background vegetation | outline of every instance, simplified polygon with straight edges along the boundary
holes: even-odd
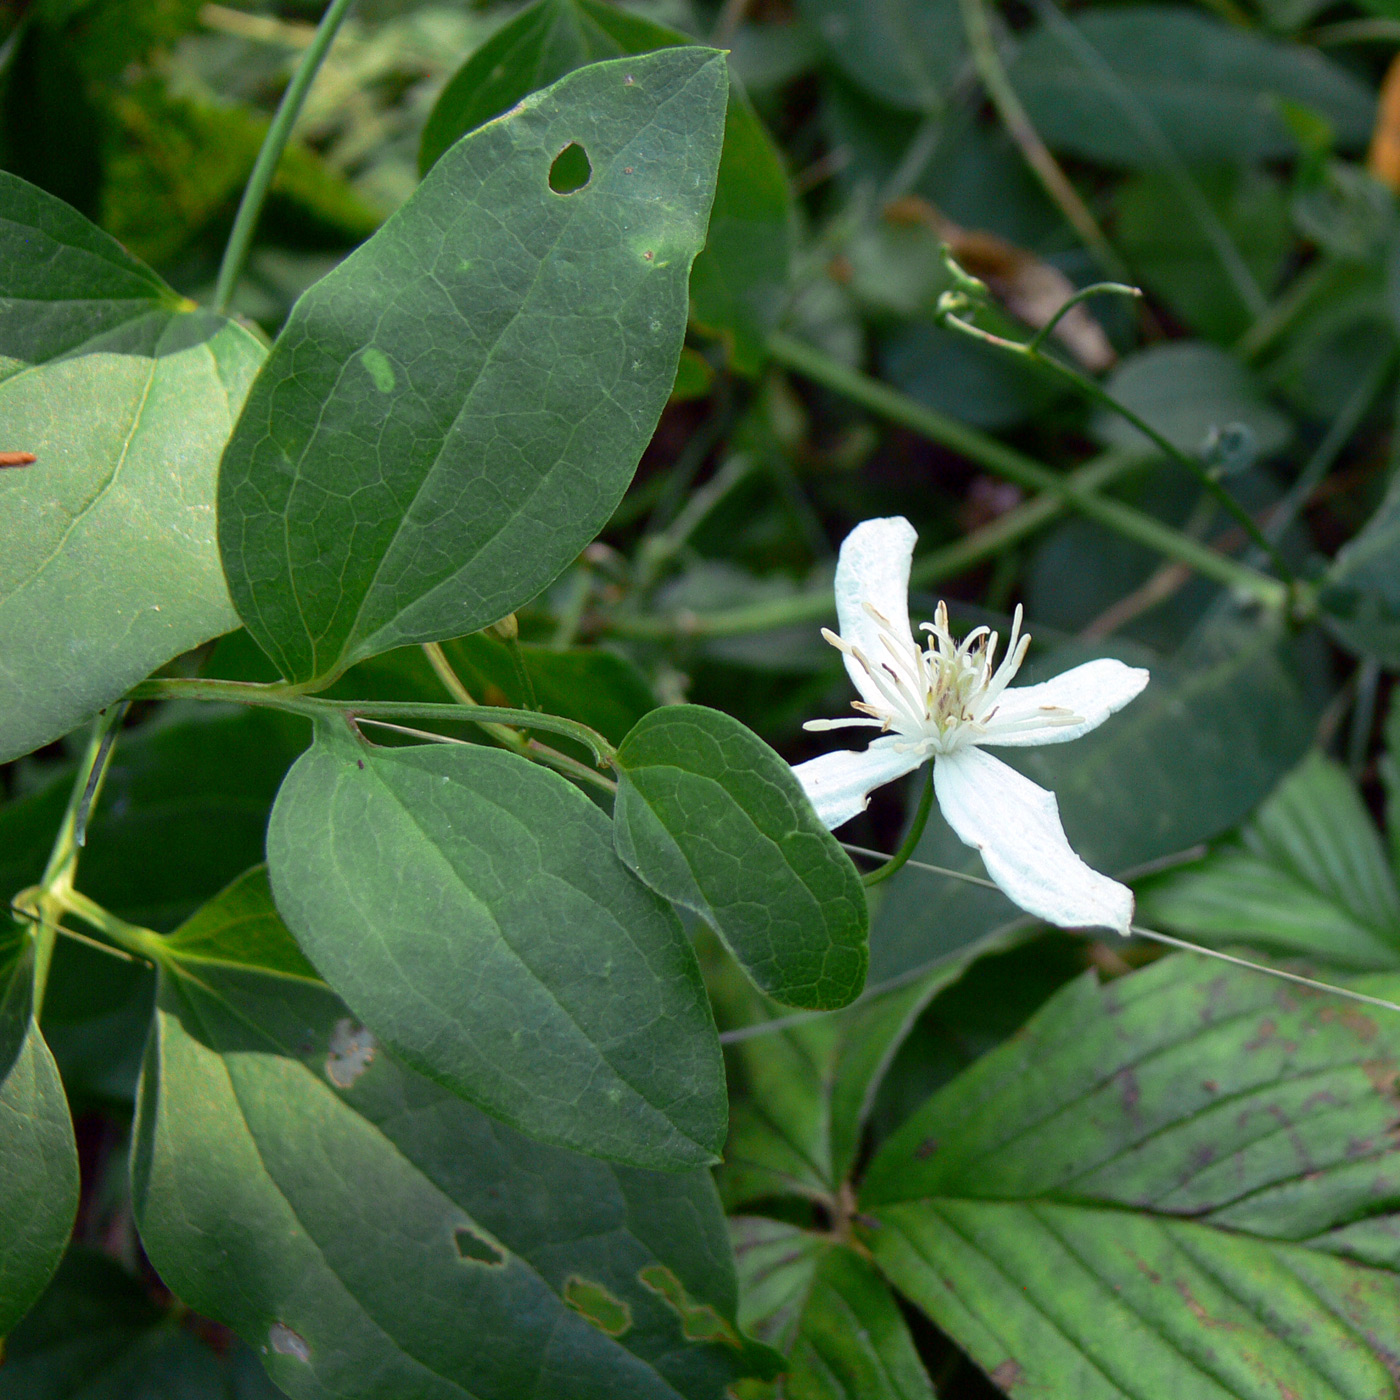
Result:
[[[443,648],[477,701],[570,713],[616,742],[651,707],[690,699],[737,716],[794,763],[827,747],[799,727],[849,702],[839,656],[824,644],[836,547],[859,519],[902,513],[918,527],[915,618],[946,597],[960,629],[1026,608],[1039,676],[1103,653],[1151,667],[1153,684],[1129,712],[1080,744],[1031,754],[1024,770],[1057,791],[1071,841],[1095,867],[1133,879],[1143,924],[1400,1000],[1399,712],[1389,698],[1400,651],[1400,500],[1395,423],[1400,326],[1400,82],[1386,83],[1400,19],[1392,0],[1211,0],[1200,5],[967,0],[661,0],[616,11],[593,0],[544,0],[543,6],[359,0],[328,53],[280,165],[230,310],[271,339],[301,295],[378,228],[455,138],[579,65],[690,38],[728,48],[735,86],[715,211],[674,392],[632,485],[596,543],[518,616],[520,648],[482,632]],[[697,935],[730,1073],[731,1135],[717,1178],[738,1253],[740,1325],[787,1356],[789,1397],[1381,1397],[1400,1385],[1399,1013],[1354,1008],[1187,954],[1036,929],[998,894],[913,865],[879,890],[866,998],[840,1014],[793,1013],[760,997],[708,934]],[[223,249],[267,126],[320,18],[319,5],[152,0],[0,2],[0,165],[78,209],[195,302],[213,302]],[[41,1018],[75,1116],[83,1189],[72,1246],[50,1289],[8,1339],[0,1397],[272,1395],[252,1348],[168,1290],[146,1258],[134,1219],[126,1156],[155,977],[143,962],[60,939]],[[141,701],[131,709],[81,861],[83,892],[129,923],[168,933],[262,860],[268,811],[308,732],[298,716]],[[0,768],[0,886],[10,895],[39,880],[86,739],[81,731]],[[1108,279],[1146,294],[1095,296],[1060,323],[1038,362],[947,326],[947,247],[990,297],[962,314],[986,334],[1025,343],[1078,288]],[[364,661],[331,694],[446,697],[417,649]],[[757,1350],[636,1394],[776,1394]],[[267,659],[238,631],[173,664],[170,675],[272,680]],[[899,844],[909,794],[887,788],[841,837],[878,853]],[[916,856],[925,865],[981,872],[935,814]],[[561,1212],[608,1191],[572,1157],[548,1189]],[[616,1297],[562,1283],[565,1303],[611,1338]],[[666,1232],[682,1208],[632,1205],[632,1227]],[[677,1311],[723,1353],[727,1321]],[[1176,454],[1143,436],[1094,386],[1148,423]],[[272,1341],[275,1366],[298,1361],[294,1334]],[[491,1396],[536,1393],[504,1371]],[[419,1320],[384,1323],[405,1352]],[[501,1182],[526,1172],[496,1142]]]

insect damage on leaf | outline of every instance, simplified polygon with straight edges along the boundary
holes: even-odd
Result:
[[[631,1329],[632,1319],[629,1304],[618,1298],[602,1284],[573,1275],[566,1281],[563,1297],[566,1304],[603,1332],[612,1337],[621,1337]]]
[[[309,1345],[299,1334],[283,1323],[277,1321],[269,1329],[269,1343],[274,1353],[290,1356],[300,1361],[309,1363],[311,1354]]]
[[[464,1260],[484,1264],[490,1267],[502,1267],[506,1259],[505,1253],[500,1247],[484,1237],[475,1230],[466,1226],[457,1226],[454,1231],[454,1239],[459,1256]]]
[[[659,1294],[681,1321],[683,1333],[688,1340],[698,1342],[716,1342],[742,1349],[743,1342],[736,1329],[710,1305],[695,1303],[676,1274],[664,1265],[653,1264],[645,1267],[639,1272],[638,1278],[646,1287]]]
[[[369,1066],[377,1052],[377,1043],[372,1031],[347,1017],[337,1021],[331,1033],[325,1067],[327,1078],[338,1088],[346,1089],[351,1088]]]

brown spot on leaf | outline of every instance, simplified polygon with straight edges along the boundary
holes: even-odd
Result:
[[[1136,1109],[1141,1097],[1140,1089],[1134,1073],[1130,1068],[1124,1068],[1115,1076],[1119,1083],[1124,1110],[1131,1117],[1136,1117]]]
[[[1247,1051],[1254,1051],[1259,1049],[1269,1042],[1276,1035],[1277,1025],[1271,1018],[1267,1018],[1259,1024],[1257,1036],[1242,1047]]]
[[[1209,1314],[1205,1307],[1194,1297],[1185,1281],[1177,1279],[1175,1286],[1191,1314],[1207,1328],[1234,1331],[1239,1330],[1239,1324],[1215,1318]]]
[[[2,451],[0,455],[0,468],[15,468],[27,466],[36,462],[37,458],[34,454],[23,451]]]
[[[1009,1392],[1020,1383],[1024,1376],[1024,1371],[1020,1364],[1013,1359],[1008,1358],[996,1366],[990,1373],[990,1380],[1002,1390]]]
[[[925,1138],[919,1143],[914,1152],[915,1159],[921,1161],[927,1160],[937,1151],[939,1144],[937,1139],[931,1136]]]
[[[1213,1079],[1202,1080],[1202,1088],[1209,1093],[1217,1093],[1219,1090],[1219,1082]]]
[[[1361,1067],[1375,1091],[1380,1094],[1391,1095],[1395,1093],[1397,1077],[1400,1072],[1394,1062],[1389,1060],[1370,1060],[1362,1062]]]
[[[1371,1016],[1350,1005],[1329,1005],[1319,1012],[1318,1019],[1325,1022],[1339,1022],[1364,1043],[1368,1044],[1374,1040],[1378,1032],[1377,1024]]]

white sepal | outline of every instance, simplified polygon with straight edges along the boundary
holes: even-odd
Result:
[[[1150,678],[1148,670],[1130,667],[1113,658],[1101,658],[1083,664],[1037,685],[1010,688],[1001,693],[992,718],[983,722],[984,735],[977,741],[985,745],[1022,747],[1068,742],[1093,730],[1141,693]],[[1063,723],[1065,713],[1077,717],[1075,723]]]
[[[862,653],[876,668],[892,661],[880,635],[881,625],[866,606],[883,618],[889,633],[912,652],[914,646],[908,614],[908,587],[913,550],[918,534],[903,516],[868,520],[853,529],[841,546],[835,580],[835,594],[841,639]],[[864,668],[850,654],[844,655],[845,667],[858,692],[868,704],[887,708],[887,698],[871,681]]]
[[[941,811],[960,839],[981,852],[988,874],[1016,905],[1037,917],[1063,928],[1107,927],[1127,936],[1135,907],[1130,889],[1088,867],[1070,847],[1059,818],[1056,796],[974,746],[937,757],[934,771],[935,789]]]
[[[895,748],[901,743],[896,735],[876,740],[864,751],[836,750],[795,766],[794,771],[823,824],[829,829],[836,828],[865,810],[871,790],[898,778],[920,766],[926,760],[922,754]]]

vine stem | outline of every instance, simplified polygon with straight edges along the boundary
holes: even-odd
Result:
[[[1163,453],[1186,468],[1245,531],[1249,539],[1269,560],[1279,577],[1290,585],[1294,583],[1293,574],[1275,546],[1265,535],[1249,513],[1201,462],[1177,446],[1134,411],[1116,399],[1089,377],[1041,351],[1039,335],[1024,344],[987,332],[954,314],[950,305],[939,318],[942,324],[966,336],[1049,369],[1068,381],[1084,396],[1117,414],[1146,437]],[[944,294],[958,300],[967,300],[957,294]]]
[[[303,695],[296,687],[221,680],[191,680],[180,678],[161,678],[144,681],[127,693],[128,700],[175,699],[228,702],[272,708],[320,721],[335,715],[352,720],[417,720],[499,724],[554,733],[578,742],[591,751],[600,767],[610,765],[617,751],[605,737],[587,725],[566,718],[527,710],[479,705],[343,701]]]
[[[112,738],[126,712],[125,704],[114,704],[98,715],[76,773],[74,783],[39,884],[16,897],[16,906],[34,918],[36,933],[34,988],[34,1015],[41,1009],[58,929],[57,912],[67,907],[66,898],[72,890],[80,848],[79,825],[98,797],[113,750]]]
[[[303,54],[266,133],[243,193],[220,265],[213,297],[213,309],[221,314],[227,312],[248,257],[254,232],[278,165],[314,79],[354,0],[331,0],[311,42]]]
[[[972,459],[994,473],[1025,488],[1058,496],[1067,505],[1117,533],[1179,562],[1271,610],[1282,612],[1301,585],[1290,586],[1213,550],[1185,534],[1124,503],[1097,495],[1070,476],[1062,475],[956,419],[927,408],[881,382],[844,365],[817,349],[778,333],[768,340],[769,351],[779,362],[889,420]]]
[[[1122,277],[1127,269],[1079,194],[1039,135],[1013,87],[999,55],[983,0],[959,0],[965,35],[976,71],[1006,130],[1047,193],[1110,276]]]

